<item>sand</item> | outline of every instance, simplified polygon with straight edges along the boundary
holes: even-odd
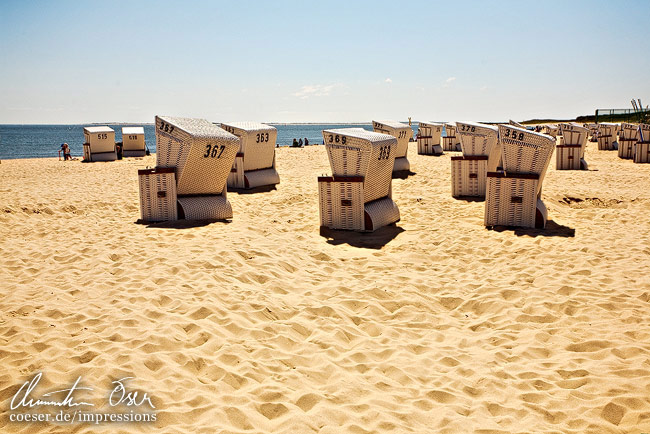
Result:
[[[556,171],[552,162],[543,185],[550,220],[546,230],[488,230],[482,226],[484,203],[452,199],[450,192],[450,156],[418,156],[413,142],[408,155],[415,175],[393,181],[394,198],[403,216],[396,228],[385,228],[371,234],[319,231],[316,176],[330,172],[323,146],[277,150],[277,165],[282,181],[277,190],[252,194],[229,193],[235,216],[231,223],[136,225],[139,216],[137,169],[155,165],[154,156],[108,163],[61,162],[54,159],[4,160],[0,166],[0,390],[0,432],[121,432],[403,433],[512,433],[516,432],[621,433],[650,432],[650,181],[650,165],[639,165],[590,144],[585,156],[591,171]],[[99,403],[113,379],[133,375],[133,387],[152,396],[158,420],[151,424],[21,424],[8,421],[9,402],[21,384],[42,371],[41,393],[72,383],[80,375]],[[93,411],[111,411],[100,404]]]

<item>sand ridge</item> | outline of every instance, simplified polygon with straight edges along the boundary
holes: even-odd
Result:
[[[487,230],[482,226],[484,203],[451,198],[449,151],[442,157],[418,156],[412,142],[408,155],[415,175],[393,181],[393,195],[403,217],[396,228],[385,228],[368,235],[318,230],[317,176],[330,172],[323,146],[277,149],[277,167],[282,181],[276,190],[252,194],[228,193],[235,214],[231,223],[135,225],[139,215],[137,169],[155,165],[154,156],[108,163],[59,162],[55,159],[5,160],[0,167],[0,280],[4,294],[0,300],[0,398],[4,414],[0,421],[0,432],[109,432],[120,431],[201,432],[364,433],[375,432],[510,433],[514,432],[637,433],[650,431],[649,235],[650,219],[650,165],[636,165],[590,143],[585,156],[591,171],[556,171],[552,162],[544,181],[543,195],[550,214],[547,230]],[[118,376],[132,375],[158,406],[158,421],[151,426],[16,424],[7,421],[8,401],[22,382],[42,370],[44,390],[81,375],[99,389]]]

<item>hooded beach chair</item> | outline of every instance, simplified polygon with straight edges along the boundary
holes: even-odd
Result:
[[[496,171],[499,166],[501,157],[498,142],[498,128],[490,125],[470,122],[456,122],[456,133],[460,140],[463,156],[455,156],[451,158],[452,197],[485,197],[486,175],[488,171]]]
[[[617,139],[617,132],[619,125],[614,123],[598,123],[598,133],[597,137],[598,145],[598,150],[616,150],[618,145]]]
[[[639,124],[639,140],[636,144],[634,148],[634,163],[650,163],[650,124]]]
[[[441,137],[444,125],[443,123],[425,122],[419,122],[417,143],[418,141],[418,154],[423,155],[443,155],[443,150],[441,144]]]
[[[628,159],[633,159],[635,151],[634,148],[640,139],[640,132],[639,125],[628,123],[620,123],[620,130],[618,138],[618,154],[619,158]]]
[[[144,128],[142,127],[122,127],[122,151],[123,157],[142,157],[146,155],[146,150]]]
[[[523,125],[515,121],[510,119],[508,124],[522,129],[526,129],[527,128]]]
[[[489,227],[494,226],[545,227],[547,216],[547,210],[541,198],[542,184],[544,176],[551,160],[556,141],[553,137],[508,125],[499,125],[499,144],[503,161],[503,170],[487,173],[487,188],[484,221],[485,226]]]
[[[585,128],[589,129],[588,130],[589,138],[589,142],[597,142],[598,130],[598,124],[596,123],[587,123],[589,124],[585,124]]]
[[[360,128],[346,128],[342,129],[323,130],[323,136],[333,175],[318,177],[319,193],[320,225],[333,229],[341,229],[359,231],[373,231],[382,227],[399,221],[400,217],[399,209],[392,199],[392,175],[398,141],[394,136],[365,130]]]
[[[585,150],[587,142],[588,129],[578,125],[570,123],[561,123],[559,126],[561,136],[557,147],[556,160],[556,170],[587,170],[588,166],[584,158]]]
[[[410,164],[407,159],[408,145],[413,136],[413,130],[409,125],[393,121],[376,121],[372,121],[374,131],[379,133],[391,135],[396,138],[398,143],[395,153],[395,161],[393,169],[393,172],[402,172],[410,170]]]
[[[254,122],[221,123],[222,128],[238,137],[240,141],[240,148],[228,179],[228,187],[242,189],[249,189],[257,187],[275,185],[281,182],[275,164],[275,152],[277,133],[276,127]]]
[[[461,152],[461,147],[460,139],[456,133],[456,125],[452,123],[445,123],[445,136],[442,137],[442,143],[443,151],[456,151]]]
[[[96,126],[92,127],[84,127],[84,138],[83,151],[84,161],[88,162],[103,161],[115,161],[117,158],[115,139],[115,134],[114,130],[107,126]]]
[[[163,202],[155,206],[168,207],[177,206],[177,218],[189,220],[223,220],[232,218],[232,209],[227,197],[227,179],[239,148],[239,138],[204,119],[156,116],[155,123],[157,150],[157,168],[139,171],[142,219],[146,221],[155,221],[147,214],[147,210],[156,208],[151,203]],[[169,169],[173,169],[175,192],[170,189],[156,189],[164,181],[168,183]],[[153,185],[148,190],[142,186]]]

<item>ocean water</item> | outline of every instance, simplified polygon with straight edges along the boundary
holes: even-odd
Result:
[[[80,158],[83,154],[83,129],[85,125],[0,125],[0,159],[32,158],[57,157],[61,144],[65,142],[69,144],[73,156]],[[371,122],[362,124],[269,124],[276,127],[278,131],[277,144],[281,146],[290,146],[294,138],[298,139],[307,137],[311,145],[322,144],[322,129],[359,127],[372,131]],[[104,124],[114,129],[116,142],[122,142],[121,131],[123,126],[143,126],[145,133],[145,142],[152,153],[156,151],[154,128],[154,124]],[[417,129],[417,123],[413,122],[412,127],[414,134]]]

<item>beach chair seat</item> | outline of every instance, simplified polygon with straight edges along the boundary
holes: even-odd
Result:
[[[175,170],[174,168],[154,168],[152,169],[142,169],[138,170],[140,200],[141,220],[148,222],[154,222],[174,220],[178,220],[177,209],[177,200]]]
[[[460,139],[463,156],[451,157],[452,197],[485,197],[486,176],[488,171],[496,171],[500,165],[501,157],[498,142],[498,128],[493,126],[470,122],[456,122],[456,134]]]
[[[393,170],[394,173],[410,171],[410,164],[407,158],[408,147],[409,143],[413,136],[413,130],[409,125],[394,121],[376,121],[372,121],[374,131],[379,133],[391,135],[396,138],[398,143],[395,153],[395,160]]]
[[[223,220],[232,218],[232,208],[227,198],[227,180],[240,145],[239,138],[204,119],[198,119],[162,116],[156,116],[155,123],[157,150],[157,170],[164,168],[173,169],[175,177],[176,191],[177,218],[189,220]],[[145,195],[144,200],[141,196],[141,204],[154,200],[146,195],[153,195],[151,188],[149,193],[140,191]]]
[[[275,185],[280,183],[280,178],[276,169],[275,156],[277,129],[271,126],[254,122],[235,122],[231,123],[222,123],[220,127],[240,138],[240,148],[236,156],[234,164],[228,177],[228,186],[237,189],[250,189],[258,187]]]
[[[560,138],[557,148],[556,159],[556,170],[588,170],[588,165],[584,158],[585,150],[587,142],[587,138],[589,130],[586,128],[575,124],[567,123],[559,124]]]
[[[107,126],[96,126],[92,127],[84,127],[84,135],[83,154],[85,162],[108,161],[115,161],[117,158],[117,154],[115,140],[115,133],[113,129]]]
[[[639,141],[635,144],[634,149],[634,154],[633,161],[636,163],[650,163],[650,124],[639,124]]]
[[[484,219],[484,223],[486,227],[494,226],[545,227],[547,216],[547,210],[541,198],[542,183],[549,164],[551,160],[556,140],[551,136],[534,132],[508,125],[499,125],[499,144],[503,161],[503,170],[487,172],[486,201]]]
[[[443,149],[441,143],[441,137],[444,126],[442,123],[426,122],[419,122],[417,139],[418,147],[418,154],[423,155],[443,155]]]
[[[618,146],[617,137],[618,124],[610,123],[598,123],[598,134],[597,138],[598,146],[598,150],[616,150]]]
[[[395,153],[398,146],[397,139],[391,135],[367,131],[360,128],[346,128],[342,129],[323,130],[323,136],[332,171],[332,176],[322,176],[318,178],[320,223],[322,227],[359,231],[372,231],[400,220],[399,209],[392,199],[392,176]]]
[[[123,157],[144,157],[146,154],[146,149],[144,129],[143,127],[122,127],[122,153]]]
[[[633,159],[635,151],[634,150],[636,143],[640,140],[639,125],[628,123],[620,123],[620,131],[618,141],[618,157],[624,159]]]
[[[449,123],[445,123],[445,136],[442,137],[442,145],[443,151],[449,151],[460,152],[461,150],[460,138],[456,134],[456,128],[455,124]]]

